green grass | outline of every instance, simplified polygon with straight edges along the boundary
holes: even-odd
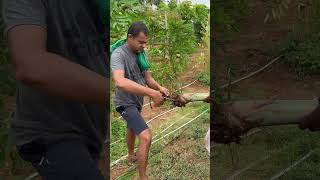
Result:
[[[151,129],[153,136],[154,137],[167,127],[172,123],[178,120],[181,120],[170,128],[163,133],[167,133],[173,130],[183,124],[189,120],[190,120],[190,117],[196,116],[196,115],[202,108],[198,106],[194,106],[190,105],[190,106],[183,108],[177,111],[176,115],[170,118],[167,123],[162,125],[158,128],[156,129],[151,127]],[[111,143],[124,138],[126,134],[126,124],[122,119],[112,118],[112,128]],[[122,140],[118,143],[116,143],[111,146],[111,162],[121,157],[122,156],[127,154],[127,149],[126,145],[125,140]],[[186,113],[191,112],[193,113],[189,115],[189,116],[182,120],[179,119],[186,114]],[[153,123],[157,123],[160,119],[155,119]],[[138,140],[136,140],[136,147],[138,143]],[[160,134],[157,138],[161,138]]]
[[[243,140],[241,145],[233,144],[229,145],[222,145],[215,148],[215,154],[213,162],[213,166],[215,167],[214,174],[214,179],[221,179],[226,178],[233,174],[237,170],[244,168],[250,164],[268,155],[271,157],[246,171],[237,178],[242,179],[267,179],[271,177],[287,167],[307,153],[312,149],[320,149],[320,138],[317,133],[313,133],[302,131],[295,126],[290,125],[284,126],[268,128]],[[300,179],[296,177],[308,177],[316,179],[320,172],[319,165],[313,165],[320,161],[320,158],[316,153],[306,161],[290,171],[281,179],[293,179],[290,177],[295,177],[295,179]],[[234,164],[232,164],[231,154],[233,154]]]
[[[126,133],[126,127],[125,122],[121,117],[120,119],[118,118],[112,117],[111,120],[111,143],[116,141],[122,138],[123,138]]]
[[[185,130],[181,130],[181,133],[172,137],[172,141],[168,140],[168,145],[163,144],[159,144],[153,149],[163,149],[150,158],[150,166],[149,170],[151,179],[175,179],[172,177],[179,177],[179,179],[209,179],[209,167],[210,169],[209,160],[209,155],[204,145],[204,137],[209,126],[209,113],[208,113],[196,120],[188,126]]]
[[[305,161],[292,169],[282,177],[279,179],[318,179],[320,171],[317,163],[320,159],[317,154],[320,148],[320,138],[319,134],[301,130],[295,125],[289,125],[285,126],[277,126],[265,128],[261,131],[246,138],[242,138],[241,144],[220,145],[214,148],[213,153],[215,154],[212,159],[213,168],[213,179],[226,179],[236,172],[246,167],[252,163],[258,163],[235,178],[237,179],[242,180],[257,180],[268,179],[289,166],[313,149],[317,151]],[[247,93],[240,96],[239,88],[241,87],[233,89],[232,99],[238,100],[245,99],[264,99],[271,96],[270,92],[263,90],[256,84],[243,86],[247,89]],[[263,161],[259,162],[259,160],[269,155],[269,158]]]
[[[201,73],[195,78],[204,85],[209,86],[210,86],[210,71],[205,71]]]

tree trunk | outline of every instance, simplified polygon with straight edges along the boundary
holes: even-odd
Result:
[[[207,98],[209,95],[209,93],[187,93],[182,95],[184,96],[182,97],[185,97],[187,101],[191,102],[198,101],[204,101],[206,97]]]
[[[238,101],[233,104],[234,111],[239,114],[246,116],[244,121],[256,123],[256,126],[267,126],[278,125],[297,124],[300,122],[302,117],[312,112],[319,104],[317,100],[276,100],[268,104],[268,101]],[[259,105],[263,105],[263,106],[259,108]]]
[[[213,141],[217,143],[223,143],[240,142],[240,137],[246,133],[253,128],[265,126],[283,125],[294,124],[299,124],[303,117],[311,113],[319,104],[318,99],[312,100],[270,100],[248,101],[237,101],[233,103],[225,104],[221,105],[217,107],[217,111],[214,111],[216,118],[211,122],[213,125],[212,131],[213,137]]]

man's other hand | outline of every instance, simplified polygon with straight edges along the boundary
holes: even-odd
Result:
[[[168,89],[164,87],[160,87],[159,90],[162,94],[164,96],[169,96],[170,94],[170,93]]]
[[[303,118],[299,125],[300,129],[309,129],[311,131],[319,131],[320,129],[320,106],[319,106],[309,114],[303,117]]]

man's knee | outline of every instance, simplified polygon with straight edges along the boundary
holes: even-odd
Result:
[[[152,140],[152,138],[151,133],[149,129],[147,129],[143,131],[139,134],[139,139],[141,143],[150,144]]]

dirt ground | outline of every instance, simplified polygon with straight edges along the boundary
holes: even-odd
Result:
[[[280,21],[273,21],[269,23],[264,23],[266,4],[261,0],[252,1],[250,6],[255,10],[245,19],[240,28],[240,32],[231,40],[224,44],[226,51],[219,51],[215,54],[213,63],[218,67],[215,71],[217,77],[217,84],[224,84],[227,82],[226,71],[226,64],[234,64],[240,68],[235,72],[236,76],[233,80],[240,78],[258,69],[274,58],[267,56],[264,52],[266,48],[274,46],[285,38],[292,30],[293,25],[296,21],[294,17],[290,12],[288,16],[282,17]],[[281,59],[277,62],[258,74],[233,86],[232,91],[237,93],[240,96],[249,98],[255,93],[261,93],[269,97],[269,95],[276,95],[280,99],[309,99],[320,95],[320,84],[319,80],[320,76],[308,77],[303,79],[299,79],[296,74],[292,71],[284,61]],[[218,39],[220,35],[216,34],[216,39]]]

